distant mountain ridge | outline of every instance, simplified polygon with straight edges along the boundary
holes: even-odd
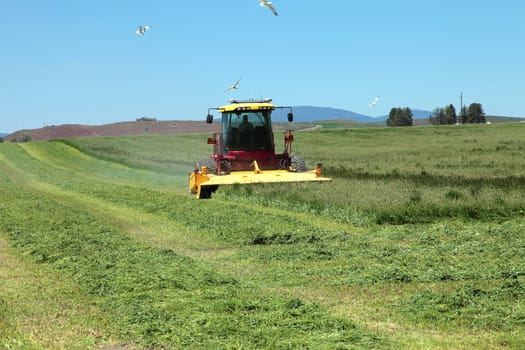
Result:
[[[293,106],[294,121],[301,122],[310,122],[322,120],[351,120],[363,123],[373,123],[384,122],[388,119],[388,115],[377,117],[368,116],[347,110],[328,107],[306,106]],[[274,121],[283,122],[287,120],[287,116],[288,110],[284,109],[276,109],[272,115]],[[411,110],[413,114],[413,119],[426,119],[431,115],[431,111],[412,109]]]
[[[132,134],[148,132],[153,133],[172,133],[161,128],[173,129],[175,125],[175,121],[163,121],[149,120],[146,118],[137,120],[135,123],[131,122],[123,122],[115,123],[110,127],[107,125],[98,126],[76,125],[66,125],[46,127],[40,129],[26,130],[19,130],[10,134],[0,133],[0,137],[5,138],[15,138],[24,133],[30,134],[33,140],[44,140],[49,139],[52,135],[55,137],[66,137],[69,133],[64,130],[69,129],[76,136],[110,136],[120,134],[121,132]],[[294,122],[299,123],[311,123],[316,121],[331,120],[348,120],[363,123],[383,123],[388,119],[388,115],[376,117],[373,117],[353,112],[348,110],[328,107],[308,106],[293,106]],[[272,114],[272,120],[275,122],[287,122],[287,117],[288,109],[276,109]],[[413,119],[425,119],[432,115],[430,111],[412,109]],[[191,124],[190,128],[194,132],[199,129],[199,122],[183,121],[178,121],[178,126],[182,129]],[[113,132],[107,130],[114,130],[113,125],[121,124],[117,131]],[[141,123],[147,123],[149,122],[153,123],[149,126],[135,126]]]

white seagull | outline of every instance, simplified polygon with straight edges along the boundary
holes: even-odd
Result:
[[[276,17],[278,15],[277,11],[275,9],[272,4],[272,2],[265,0],[260,0],[260,6],[262,7],[266,7],[270,9]]]
[[[148,31],[150,28],[151,30],[151,26],[147,25],[145,26],[138,26],[137,31],[136,29],[136,34],[139,36],[143,36],[147,30]]]
[[[372,103],[369,104],[368,107],[372,107],[376,105],[379,99],[379,96],[376,96],[372,102]]]
[[[237,89],[240,82],[241,78],[239,79],[231,86],[225,90],[223,91],[226,92],[232,90]]]

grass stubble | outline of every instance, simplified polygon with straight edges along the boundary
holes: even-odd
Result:
[[[142,162],[141,142],[150,154],[157,141],[155,137],[133,139],[134,149],[123,151],[120,138],[103,138],[104,148],[95,149],[98,139],[67,140],[77,151],[51,143],[33,143],[26,146],[3,145],[3,190],[2,215],[4,244],[17,266],[25,264],[28,269],[47,270],[77,292],[54,291],[52,299],[73,299],[67,310],[84,310],[72,318],[84,329],[98,329],[83,341],[130,346],[175,346],[239,348],[353,348],[518,348],[523,343],[524,255],[523,192],[520,127],[498,126],[496,131],[479,128],[433,128],[317,131],[299,134],[299,151],[312,161],[324,159],[327,173],[335,178],[333,184],[221,188],[209,202],[182,196],[184,178],[176,173],[188,159],[169,165],[166,142],[176,149],[177,138],[164,138],[156,161]],[[18,320],[31,311],[3,312],[6,344],[21,343],[20,348],[53,348],[42,335],[50,325],[36,323],[37,332],[29,332]],[[29,203],[43,203],[44,214],[31,225],[25,216]],[[9,288],[2,287],[2,301],[12,309],[15,299]],[[441,143],[464,152],[445,152],[434,147]],[[55,338],[74,343],[66,330]],[[37,286],[41,278],[28,278],[29,284]],[[200,141],[197,135],[184,140],[185,148],[190,140]],[[14,178],[20,192],[10,190]],[[172,176],[173,190],[164,188]],[[180,281],[172,276],[191,276]]]

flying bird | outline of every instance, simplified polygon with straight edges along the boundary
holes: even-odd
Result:
[[[229,87],[225,90],[223,91],[226,92],[232,90],[237,89],[240,82],[241,78],[237,80],[233,85]]]
[[[372,102],[372,103],[369,104],[368,107],[372,107],[376,105],[379,99],[379,96],[376,96]]]
[[[272,2],[265,0],[260,0],[260,6],[262,7],[266,7],[270,9],[275,16],[279,15],[278,14],[274,7],[273,8]]]
[[[151,26],[147,25],[145,26],[138,26],[137,31],[136,29],[136,34],[139,36],[143,36],[150,28],[151,30]]]

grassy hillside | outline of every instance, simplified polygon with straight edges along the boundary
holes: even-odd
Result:
[[[470,126],[315,130],[296,133],[294,151],[303,155],[310,165],[323,160],[326,175],[333,176],[333,183],[220,188],[210,200],[198,200],[187,194],[187,175],[196,160],[208,157],[207,135],[185,135],[71,139],[66,141],[0,145],[0,276],[0,347],[21,349],[90,348],[298,349],[425,349],[519,349],[525,341],[525,194],[524,123]]]
[[[363,123],[350,120],[320,120],[313,123],[319,125],[326,129],[349,128],[368,128],[377,126],[380,127],[385,127],[385,122],[375,123]]]

